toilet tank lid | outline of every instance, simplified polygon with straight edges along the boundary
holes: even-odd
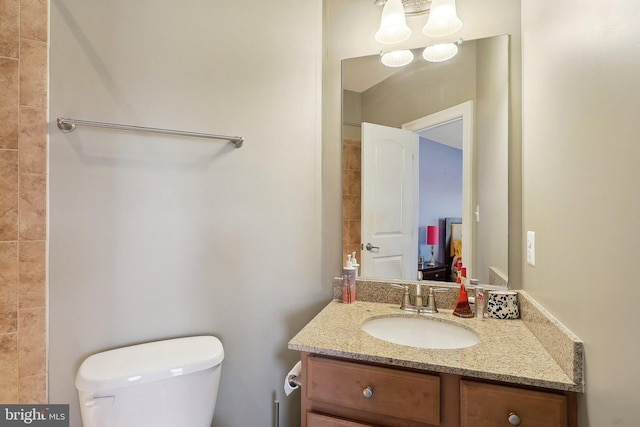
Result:
[[[208,369],[221,363],[224,357],[223,345],[218,338],[211,336],[193,336],[152,342],[119,348],[95,354],[84,360],[79,369],[75,379],[76,389],[84,391],[103,391],[117,388],[128,387],[143,383],[155,381]]]

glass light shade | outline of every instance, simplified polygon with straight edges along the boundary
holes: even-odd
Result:
[[[404,7],[401,0],[387,0],[384,6],[382,13],[381,23],[379,28],[375,35],[375,40],[383,44],[390,44],[399,43],[408,39],[411,35],[411,31],[407,25],[406,22]]]
[[[458,46],[454,43],[445,43],[426,47],[423,52],[423,57],[426,61],[433,62],[441,62],[446,61],[454,57],[458,52]]]
[[[429,17],[426,24],[423,29],[423,34],[430,37],[441,37],[453,34],[462,28],[462,22],[457,15],[455,0],[432,0]]]
[[[406,65],[412,62],[414,58],[414,53],[410,50],[399,50],[382,54],[381,58],[381,62],[386,66],[391,67],[401,67]]]

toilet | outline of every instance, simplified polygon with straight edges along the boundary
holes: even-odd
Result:
[[[217,338],[212,336],[195,336],[153,342],[115,349],[95,354],[84,360],[76,374],[75,384],[78,391],[83,427],[211,427],[218,390],[221,366],[224,356],[223,346]]]

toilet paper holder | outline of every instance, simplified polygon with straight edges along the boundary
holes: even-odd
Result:
[[[295,390],[301,387],[302,383],[301,378],[301,361],[298,361],[289,372],[285,376],[284,381],[284,390],[286,395],[288,396]]]
[[[298,374],[294,373],[290,373],[287,377],[288,384],[292,387],[300,387],[302,384],[301,379],[300,379]]]

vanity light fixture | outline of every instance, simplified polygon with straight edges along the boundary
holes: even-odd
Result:
[[[414,58],[414,53],[410,50],[398,50],[389,52],[381,53],[381,61],[385,66],[392,67],[401,67],[407,65],[412,62]]]
[[[402,0],[402,4],[404,8],[404,13],[406,17],[410,17],[414,16],[423,15],[429,12],[431,5],[432,0]],[[387,0],[375,0],[374,3],[377,6],[384,6]]]
[[[458,52],[458,47],[456,43],[443,43],[445,44],[440,44],[429,46],[425,48],[422,55],[425,60],[431,62],[441,62],[446,61],[454,57]]]
[[[380,26],[375,35],[375,40],[383,44],[393,44],[402,42],[408,39],[411,35],[411,31],[406,23],[404,7],[401,0],[387,0],[384,4]]]
[[[460,30],[462,26],[462,22],[457,15],[455,0],[432,0],[431,8],[428,20],[423,29],[423,34],[430,37],[442,37],[450,35]]]
[[[411,32],[404,18],[430,13],[422,33],[429,37],[444,37],[453,34],[461,29],[463,24],[457,15],[456,4],[455,0],[375,0],[374,4],[380,6],[384,5],[380,27],[374,38],[379,42],[385,44],[399,43],[406,40],[411,36]]]

